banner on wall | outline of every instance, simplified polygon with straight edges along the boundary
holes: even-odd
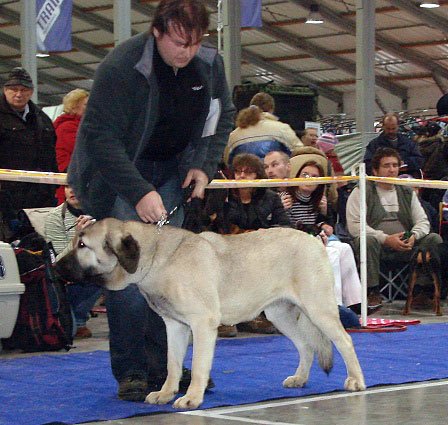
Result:
[[[37,42],[37,48],[40,52],[63,51],[70,51],[72,48],[71,31],[72,23],[72,0],[37,0],[36,7],[36,20]]]
[[[241,0],[241,27],[262,27],[262,0]]]

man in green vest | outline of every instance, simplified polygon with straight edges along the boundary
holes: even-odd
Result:
[[[443,241],[438,234],[430,233],[430,224],[427,216],[418,198],[411,187],[382,182],[366,181],[366,215],[367,273],[368,297],[369,305],[382,303],[379,288],[379,266],[382,259],[392,259],[396,261],[409,261],[411,257],[414,246],[426,246],[435,245]],[[372,171],[374,176],[397,178],[401,161],[398,151],[392,148],[379,148],[375,153],[372,160]],[[357,252],[359,252],[360,228],[360,192],[357,186],[348,197],[346,213],[348,229],[354,240]]]

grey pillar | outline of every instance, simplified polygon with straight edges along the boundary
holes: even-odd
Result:
[[[375,0],[356,0],[356,113],[357,131],[364,133],[364,145],[366,145],[369,137],[366,133],[374,131],[375,99]]]
[[[114,45],[116,46],[131,37],[131,4],[130,0],[114,0]]]
[[[241,75],[240,71],[241,65],[241,39],[240,35],[241,27],[241,17],[240,0],[223,0],[223,54],[227,81],[230,89],[232,92],[234,86],[240,84],[241,80]]]
[[[21,12],[20,16],[21,34],[21,64],[29,73],[33,81],[35,87],[32,99],[34,103],[38,103],[38,91],[37,68],[37,61],[36,57],[37,49],[36,24],[36,1],[21,0]]]

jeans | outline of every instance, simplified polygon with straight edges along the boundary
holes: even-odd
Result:
[[[148,305],[136,285],[131,285],[123,290],[115,291],[106,290],[106,308],[110,331],[109,341],[110,345],[111,366],[114,377],[119,382],[125,377],[133,375],[145,379],[166,373],[167,365],[167,350],[166,329],[163,320]],[[180,177],[176,160],[171,160],[158,162],[146,161],[139,161],[135,164],[143,176],[155,186],[157,191],[160,195],[168,212],[182,201],[182,181]],[[118,198],[113,209],[113,216],[118,219],[125,220],[140,220],[133,206]],[[183,220],[183,211],[181,207],[170,220],[170,225],[181,227]]]
[[[102,289],[98,286],[94,285],[82,286],[84,285],[76,284],[67,285],[68,298],[73,312],[76,327],[80,327],[85,326],[88,319],[88,314],[93,308],[96,302],[102,293]]]

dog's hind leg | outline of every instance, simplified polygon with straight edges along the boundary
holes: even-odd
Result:
[[[345,388],[350,391],[360,391],[366,388],[362,371],[357,357],[355,351],[352,340],[341,324],[338,312],[336,305],[330,309],[330,305],[322,304],[319,309],[314,309],[312,317],[309,317],[310,321],[328,338],[333,342],[343,358],[347,369],[348,376],[345,382]]]
[[[281,301],[270,305],[264,309],[267,318],[286,336],[291,339],[299,352],[300,358],[299,365],[294,375],[286,378],[283,382],[283,386],[287,388],[295,388],[304,386],[308,381],[310,369],[312,364],[315,352],[318,352],[320,360],[326,359],[321,366],[328,371],[332,368],[332,348],[331,344],[327,339],[323,340],[322,335],[308,320],[304,315],[300,313],[300,309],[295,305],[286,301]]]
[[[220,322],[219,318],[210,316],[208,317],[201,316],[196,318],[194,322],[190,323],[193,335],[193,355],[191,376],[192,376],[191,382],[185,395],[177,399],[173,405],[174,408],[191,409],[196,408],[202,403],[205,390],[207,385],[212,364],[218,327]]]
[[[168,352],[168,365],[167,363],[168,375],[160,391],[152,392],[146,397],[145,402],[151,404],[165,404],[171,401],[175,396],[179,389],[179,384],[182,374],[182,367],[188,345],[190,333],[190,329],[189,326],[170,318],[164,317],[164,321],[166,325]]]

